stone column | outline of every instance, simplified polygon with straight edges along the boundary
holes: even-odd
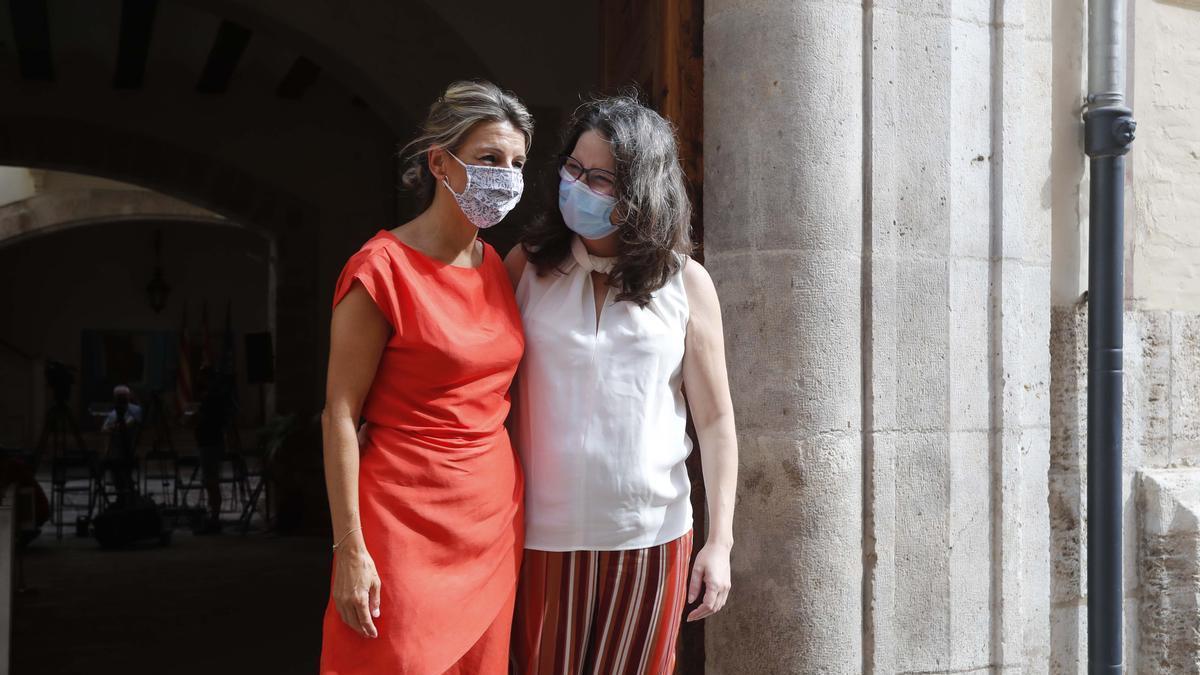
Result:
[[[858,673],[862,668],[862,383],[861,379],[862,131],[862,10],[860,4],[825,0],[710,0],[705,7],[705,162],[704,203],[706,262],[721,296],[741,450],[741,469],[731,606],[707,626],[706,649],[709,673]]]
[[[1050,4],[1044,0],[961,0],[945,3],[710,0],[705,29],[705,263],[721,292],[742,453],[732,603],[707,629],[708,671],[715,673],[842,673],[1048,671],[1049,592],[1049,204],[1043,196],[1050,167]]]
[[[1049,212],[1038,194],[1049,173],[1048,3],[1032,0],[956,0],[940,3],[875,0],[867,9],[869,87],[865,93],[867,226],[864,247],[864,318],[866,382],[864,468],[867,472],[864,645],[865,672],[964,672],[1017,668],[1025,672],[1045,672],[1048,595],[1046,479],[1048,455]]]

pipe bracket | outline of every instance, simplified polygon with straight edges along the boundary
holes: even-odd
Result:
[[[1131,144],[1135,138],[1136,122],[1133,118],[1131,109],[1121,106],[1105,106],[1093,108],[1089,106],[1083,116],[1085,123],[1085,153],[1092,158],[1120,156],[1127,153]]]

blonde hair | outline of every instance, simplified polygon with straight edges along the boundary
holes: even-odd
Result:
[[[526,152],[532,144],[534,121],[525,106],[516,95],[488,81],[454,81],[431,106],[418,136],[404,146],[399,152],[405,167],[402,173],[402,186],[416,194],[418,212],[423,211],[432,203],[436,182],[429,168],[427,159],[429,150],[439,147],[455,152],[476,125],[485,122],[509,122],[524,135]]]

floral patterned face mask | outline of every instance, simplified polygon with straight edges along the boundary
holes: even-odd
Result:
[[[485,229],[496,225],[514,208],[521,198],[523,190],[523,176],[520,169],[466,164],[452,153],[446,153],[464,166],[467,176],[467,185],[461,193],[456,193],[450,185],[447,178],[443,177],[442,181],[453,196],[470,222],[480,229]]]

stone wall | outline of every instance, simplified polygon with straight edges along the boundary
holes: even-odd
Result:
[[[1163,674],[1189,672],[1190,664],[1200,663],[1200,633],[1166,628],[1195,616],[1196,608],[1180,601],[1200,592],[1199,557],[1195,557],[1196,520],[1186,517],[1196,509],[1196,496],[1200,489],[1200,419],[1200,314],[1132,309],[1125,312],[1124,466],[1125,542],[1123,553],[1125,596],[1125,657],[1130,672]],[[1052,390],[1053,431],[1050,480],[1054,607],[1053,672],[1086,673],[1086,485],[1086,353],[1087,349],[1086,304],[1054,310]]]
[[[1125,657],[1130,673],[1196,673],[1200,647],[1194,604],[1186,599],[1200,592],[1194,526],[1186,519],[1165,516],[1194,510],[1197,473],[1192,467],[1200,465],[1200,346],[1200,266],[1196,190],[1183,188],[1200,184],[1200,141],[1194,121],[1200,113],[1200,62],[1193,57],[1200,34],[1200,4],[1192,1],[1137,0],[1131,4],[1130,101],[1139,124],[1139,136],[1129,157],[1127,178],[1124,433],[1124,517]],[[1052,579],[1052,672],[1085,673],[1087,648],[1086,579],[1086,383],[1087,185],[1079,139],[1078,118],[1071,111],[1083,97],[1084,3],[1066,2],[1055,6],[1055,126],[1056,150],[1052,188],[1054,223],[1052,343],[1052,430],[1050,482]]]
[[[705,49],[706,262],[722,296],[742,458],[732,604],[708,626],[710,673],[1047,671],[1049,659],[1049,393],[1051,90],[1051,4],[1046,2],[706,2]]]
[[[861,339],[862,207],[862,17],[860,5],[833,1],[766,0],[752,3],[712,0],[705,3],[705,158],[704,205],[706,263],[721,295],[741,455],[732,604],[705,627],[708,670],[714,673],[858,672],[863,663],[862,606],[862,344]]]
[[[1200,585],[1200,469],[1155,470],[1141,471],[1137,486],[1140,531],[1138,567],[1142,598],[1139,604],[1140,635],[1138,673],[1200,674],[1200,605],[1196,588]]]
[[[1132,67],[1132,103],[1138,123],[1138,138],[1131,153],[1133,226],[1129,260],[1131,271],[1129,294],[1149,309],[1200,312],[1200,188],[1200,83],[1200,0],[1139,0],[1135,6],[1135,52]]]
[[[867,533],[877,553],[864,570],[871,585],[866,631],[873,639],[871,672],[946,672],[1005,667],[1043,671],[1048,650],[1046,472],[1049,427],[1048,406],[1049,211],[1037,195],[1048,175],[1048,128],[1020,120],[1048,118],[1049,27],[1046,3],[955,3],[942,10],[876,2],[872,14],[869,216],[870,312],[864,319],[871,338],[869,407]]]
[[[1051,445],[1049,479],[1049,511],[1051,527],[1050,555],[1051,561],[1051,673],[1086,673],[1087,640],[1086,635],[1086,373],[1086,310],[1081,305],[1053,308],[1051,336],[1052,369],[1051,374]]]

